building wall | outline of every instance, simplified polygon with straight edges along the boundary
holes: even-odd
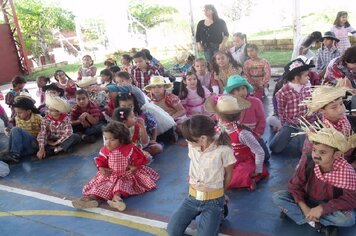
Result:
[[[3,84],[9,82],[14,76],[18,75],[22,75],[21,66],[20,68],[18,53],[16,48],[15,43],[11,35],[10,26],[7,24],[0,24],[0,80],[0,84]]]

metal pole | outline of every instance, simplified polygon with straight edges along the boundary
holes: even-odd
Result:
[[[189,0],[189,7],[190,11],[189,11],[191,23],[191,31],[192,45],[192,49],[195,56],[196,58],[198,55],[197,50],[197,46],[195,36],[195,29],[193,13],[192,5],[191,0]]]
[[[293,41],[294,45],[296,44],[298,39],[300,38],[301,34],[300,16],[300,0],[293,0],[294,12],[293,29]]]

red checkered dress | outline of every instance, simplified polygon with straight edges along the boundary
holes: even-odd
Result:
[[[97,167],[104,167],[112,169],[113,171],[110,176],[104,177],[99,171],[96,175],[83,189],[83,194],[87,196],[91,194],[106,200],[111,200],[113,196],[118,193],[125,197],[132,195],[138,195],[156,188],[155,182],[159,179],[159,175],[152,168],[143,165],[147,163],[147,159],[139,148],[132,144],[123,145],[111,151],[104,146],[100,151],[99,156],[96,160]],[[130,165],[138,167],[134,174],[129,174],[127,171]]]

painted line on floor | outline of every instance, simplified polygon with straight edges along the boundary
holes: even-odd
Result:
[[[90,209],[81,209],[84,211],[93,213],[108,217],[114,218],[120,220],[131,223],[135,223],[135,226],[141,226],[143,228],[134,228],[136,229],[144,231],[145,227],[156,228],[160,229],[162,233],[161,235],[168,235],[165,231],[167,227],[167,223],[162,221],[154,220],[142,217],[130,215],[119,212],[112,211],[100,208],[92,208]],[[53,196],[36,192],[8,186],[0,184],[0,190],[8,192],[22,195],[38,199],[73,208],[71,200],[68,200]],[[197,231],[188,227],[185,233],[191,235],[195,235]],[[219,236],[228,236],[225,234],[221,234],[220,232]],[[135,227],[133,226],[126,226],[131,228]]]

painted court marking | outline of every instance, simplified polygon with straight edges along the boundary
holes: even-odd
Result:
[[[167,223],[165,222],[150,219],[137,216],[130,215],[119,212],[112,211],[100,208],[93,208],[89,209],[81,209],[86,212],[77,211],[79,212],[72,211],[42,210],[21,211],[5,212],[0,212],[0,216],[33,215],[40,215],[69,216],[93,219],[105,221],[110,223],[119,224],[127,227],[136,229],[156,235],[167,235],[165,230],[167,227]],[[67,200],[45,194],[13,187],[8,186],[0,184],[0,190],[4,191],[34,198],[73,208],[71,200]],[[195,235],[197,231],[190,228],[188,228],[185,233],[191,235]],[[227,234],[221,234],[220,232],[219,236],[224,236]]]

